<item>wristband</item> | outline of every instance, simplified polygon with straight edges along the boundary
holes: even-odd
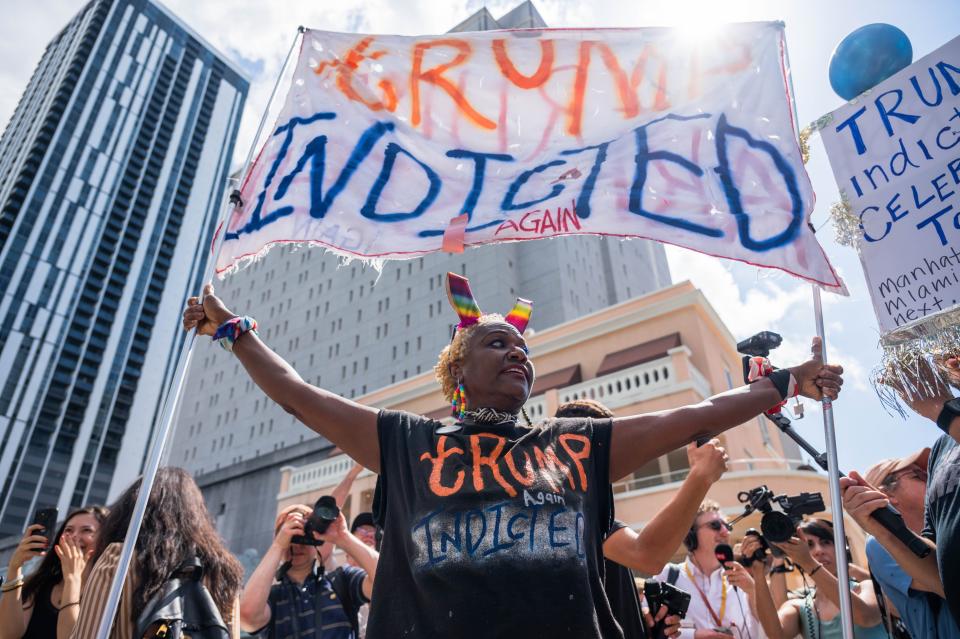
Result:
[[[816,567],[811,571],[808,574],[808,576],[813,577],[822,567],[823,569],[823,565],[818,563]]]
[[[949,435],[950,426],[955,418],[960,416],[960,398],[955,398],[944,403],[936,421],[937,426],[945,433]]]
[[[0,592],[8,592],[20,588],[24,582],[24,578],[20,577],[0,587]]]
[[[747,379],[750,383],[766,377],[771,381],[781,397],[781,401],[777,404],[764,412],[771,416],[779,414],[789,398],[799,396],[799,385],[791,372],[786,369],[774,369],[767,358],[757,356],[749,359]]]
[[[235,342],[244,334],[250,331],[256,332],[258,325],[255,319],[248,316],[237,316],[226,321],[219,326],[212,339],[218,342],[222,348],[232,353]]]
[[[791,373],[785,369],[779,369],[772,372],[767,376],[773,383],[780,395],[781,399],[785,401],[790,398],[795,397],[799,394],[799,386]]]

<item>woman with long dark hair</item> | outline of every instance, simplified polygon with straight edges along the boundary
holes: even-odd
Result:
[[[379,476],[373,510],[384,534],[366,639],[456,637],[463,639],[496,637],[613,638],[624,636],[613,618],[602,584],[602,542],[610,528],[613,511],[611,484],[656,458],[701,437],[710,437],[749,420],[795,395],[836,398],[842,382],[840,367],[824,365],[815,341],[813,358],[798,367],[772,372],[769,377],[682,408],[612,419],[571,418],[546,420],[535,425],[520,417],[534,383],[534,368],[524,335],[532,305],[524,299],[506,316],[481,313],[465,278],[448,274],[448,294],[460,321],[450,343],[441,354],[435,370],[445,398],[454,405],[456,423],[450,424],[401,411],[375,409],[312,386],[258,338],[254,319],[232,314],[207,284],[202,302],[192,297],[183,315],[183,328],[212,336],[235,355],[257,385],[278,404]]]
[[[754,562],[750,569],[753,573],[756,590],[757,614],[766,635],[771,639],[791,639],[799,634],[805,639],[838,639],[842,637],[840,610],[840,592],[837,578],[833,523],[827,519],[812,518],[803,522],[797,530],[797,535],[786,542],[776,544],[814,583],[815,588],[802,599],[789,600],[777,609],[765,579],[765,566],[763,561]],[[849,587],[851,599],[855,639],[887,639],[888,635],[883,625],[872,580],[858,581],[851,576]],[[755,536],[746,536],[740,550],[744,556],[750,556],[760,548],[760,543]],[[852,561],[848,549],[847,562]]]
[[[35,524],[28,527],[21,541],[11,557],[0,603],[0,639],[66,639],[70,634],[77,619],[83,572],[88,559],[94,550],[97,532],[106,516],[107,510],[100,506],[91,506],[72,511],[54,535],[52,545],[48,545],[50,540],[41,533],[42,526]],[[43,557],[35,571],[25,578],[22,574],[22,566],[33,557]]]
[[[137,540],[110,635],[111,639],[134,639],[138,618],[151,600],[186,561],[194,557],[198,558],[203,568],[204,582],[233,637],[240,637],[236,613],[243,572],[240,562],[227,550],[213,525],[199,489],[191,476],[181,468],[164,467],[158,470]],[[92,568],[81,599],[80,617],[71,636],[75,639],[88,639],[96,634],[141,485],[140,478],[118,498],[101,530],[96,548],[90,561]]]

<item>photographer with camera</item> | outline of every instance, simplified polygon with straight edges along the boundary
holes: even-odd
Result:
[[[889,503],[901,513],[906,524],[912,531],[919,533],[924,526],[924,504],[930,449],[926,448],[901,459],[887,459],[876,464],[867,471],[865,479],[853,472],[847,481],[842,480],[844,508],[868,534],[866,549],[869,565],[875,581],[899,614],[900,620],[912,637],[960,638],[960,628],[952,616],[943,598],[943,590],[934,555],[921,559],[909,551],[906,546],[876,522],[871,513]],[[889,616],[885,623],[892,627],[896,620]]]
[[[752,576],[739,564],[733,561],[722,563],[717,554],[717,547],[726,545],[729,550],[730,527],[721,513],[719,504],[707,499],[700,506],[683,542],[689,553],[681,565],[669,564],[655,578],[691,593],[692,597],[680,636],[684,639],[727,639],[732,636],[738,639],[756,639],[760,637],[751,604],[754,588]]]
[[[277,517],[275,539],[244,588],[240,602],[241,627],[245,631],[272,639],[300,639],[306,637],[320,639],[357,639],[359,634],[358,613],[359,607],[370,601],[379,554],[347,530],[345,518],[331,497],[321,497],[313,509],[303,505],[288,506]],[[322,568],[335,547],[342,548],[360,567],[342,566],[328,573]]]
[[[836,574],[833,524],[828,520],[814,518],[806,521],[796,529],[796,536],[786,541],[769,543],[780,550],[814,582],[815,590],[802,599],[789,600],[777,609],[765,579],[763,562],[755,561],[750,568],[756,587],[756,610],[764,631],[769,639],[791,639],[800,633],[804,639],[839,639],[842,635],[839,602],[839,592]],[[879,607],[871,580],[860,583],[852,579],[850,585],[855,639],[886,639],[888,635],[881,622]],[[744,538],[741,549],[744,556],[751,556],[762,550],[762,539],[750,534]]]

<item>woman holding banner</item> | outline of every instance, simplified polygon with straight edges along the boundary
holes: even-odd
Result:
[[[400,411],[376,410],[310,385],[257,337],[255,320],[231,313],[207,284],[202,301],[191,297],[183,314],[183,327],[215,338],[238,358],[253,380],[269,397],[363,465],[380,474],[374,506],[384,536],[367,637],[373,639],[388,637],[622,637],[604,595],[601,575],[602,543],[614,513],[610,485],[655,458],[701,437],[710,437],[749,420],[794,395],[837,398],[842,382],[841,367],[823,364],[818,341],[813,344],[814,356],[802,365],[774,372],[766,379],[710,398],[699,404],[655,413],[610,419],[550,419],[536,425],[522,424],[519,416],[533,386],[534,368],[523,335],[530,316],[531,304],[522,299],[506,317],[481,313],[465,278],[448,275],[448,294],[460,321],[450,344],[443,350],[435,370],[446,398],[453,403],[457,422],[451,425]]]

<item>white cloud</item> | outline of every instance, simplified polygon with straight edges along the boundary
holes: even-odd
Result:
[[[798,314],[812,319],[812,296],[810,287],[806,284],[769,270],[739,265],[684,249],[668,246],[666,250],[673,281],[689,280],[701,290],[738,340],[762,330],[772,330],[782,335],[784,340],[772,356],[775,364],[792,365],[805,361],[810,357],[810,338],[803,332],[797,330]],[[844,323],[837,321],[830,323],[827,335],[827,348],[828,360],[843,365],[847,395],[852,391],[872,393],[868,378],[869,369],[850,351],[837,347],[834,338],[843,330]],[[734,274],[735,269],[744,277],[752,275],[755,279],[746,286],[740,286]],[[839,299],[834,295],[824,295],[823,299],[825,307],[829,298]]]
[[[790,311],[794,305],[810,301],[810,292],[807,286],[786,278],[774,278],[767,275],[758,276],[756,283],[744,292],[738,284],[732,270],[734,266],[728,261],[667,245],[666,251],[672,277],[675,282],[689,280],[702,291],[735,336],[742,338],[763,330],[777,330],[777,325]]]
[[[870,377],[868,368],[855,356],[851,353],[844,350],[833,348],[828,342],[828,356],[830,361],[838,363],[844,367],[844,374],[845,388],[848,393],[852,390],[865,393],[874,393],[873,389],[869,382]]]

